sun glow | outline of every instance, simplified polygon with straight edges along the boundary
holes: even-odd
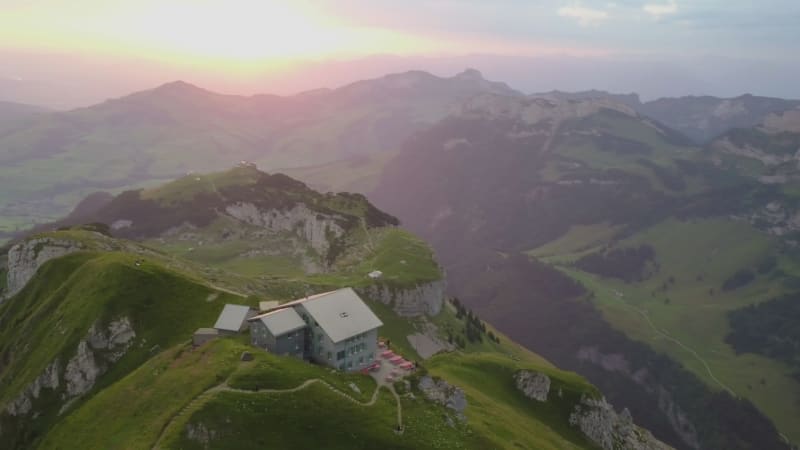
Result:
[[[120,55],[144,55],[155,58],[178,59],[191,64],[215,61],[226,61],[238,66],[271,60],[349,56],[381,52],[404,52],[418,48],[435,49],[436,45],[422,38],[384,29],[347,26],[321,11],[308,7],[306,3],[263,0],[189,0],[122,2],[110,0],[74,0],[61,12],[51,6],[46,10],[37,10],[35,1],[30,6],[20,1],[17,7],[5,8],[0,17],[0,44],[13,42],[18,46],[46,50],[79,49],[87,51],[100,50]]]
[[[197,56],[242,59],[305,57],[336,53],[352,47],[352,33],[345,29],[338,27],[327,18],[312,15],[310,11],[300,11],[287,5],[256,0],[247,0],[238,2],[210,3],[170,3],[156,6],[149,15],[131,24],[128,35],[135,37],[136,41],[154,48],[165,48],[172,51]]]

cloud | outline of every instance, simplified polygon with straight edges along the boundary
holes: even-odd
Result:
[[[642,7],[643,11],[652,16],[656,18],[660,18],[660,17],[673,14],[678,11],[678,6],[674,0],[671,0],[667,3],[650,3],[646,4]]]
[[[589,8],[578,5],[574,5],[572,6],[566,6],[559,8],[557,12],[559,16],[576,19],[581,26],[586,26],[596,24],[608,19],[610,15],[605,11]]]

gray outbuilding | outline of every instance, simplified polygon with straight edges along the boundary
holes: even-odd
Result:
[[[280,309],[256,316],[250,319],[251,342],[254,346],[265,349],[272,353],[280,355],[288,355],[303,358],[305,349],[306,324],[292,307]]]
[[[204,344],[218,337],[219,335],[218,330],[214,328],[198,328],[193,335],[193,345],[196,347]]]
[[[258,313],[250,307],[242,305],[226,304],[223,309],[216,322],[214,328],[218,330],[220,334],[234,334],[246,330],[249,325],[247,319]]]

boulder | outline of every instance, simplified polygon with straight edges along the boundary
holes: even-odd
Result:
[[[549,377],[543,373],[526,370],[520,370],[514,376],[516,387],[527,397],[542,402],[546,402],[550,388],[551,381]]]
[[[418,384],[419,389],[427,399],[440,404],[454,411],[460,420],[465,421],[466,419],[464,412],[468,405],[464,391],[462,389],[452,385],[441,379],[435,379],[429,376],[422,376]]]

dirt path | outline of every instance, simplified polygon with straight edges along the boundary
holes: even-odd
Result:
[[[321,383],[333,392],[357,405],[364,406],[373,406],[377,400],[380,388],[380,386],[376,387],[369,401],[363,402],[356,399],[350,395],[338,389],[321,379],[315,378],[306,381],[300,385],[294,388],[284,389],[269,389],[249,390],[233,388],[226,385],[221,385],[219,391],[247,394],[274,393],[290,393],[299,391],[304,389],[315,383]]]
[[[401,400],[399,396],[395,390],[393,386],[388,386],[389,391],[392,393],[395,398],[397,407],[397,422],[398,430],[403,430],[402,417],[402,409]]]
[[[181,418],[187,418],[194,412],[198,410],[210,400],[219,392],[230,392],[242,394],[278,394],[298,392],[316,383],[321,383],[333,392],[351,402],[360,406],[369,407],[375,404],[382,386],[377,386],[370,399],[365,402],[360,401],[345,392],[341,391],[322,379],[315,378],[307,380],[301,384],[293,388],[281,389],[269,389],[249,390],[233,388],[228,385],[227,382],[213,387],[203,392],[197,396],[175,414],[162,429],[160,435],[151,449],[154,450],[159,450],[165,437],[169,434],[168,432],[177,425]],[[400,401],[399,397],[392,387],[388,387],[389,391],[395,396],[397,403],[398,410],[397,414],[398,418],[398,427],[402,427],[402,414]]]
[[[248,295],[235,291],[226,288],[210,283],[208,283],[208,287],[212,288],[212,289],[216,290],[230,294],[244,298],[248,297]]]
[[[684,344],[679,340],[670,335],[666,330],[659,329],[652,321],[646,311],[640,309],[628,304],[623,301],[622,304],[641,315],[645,320],[651,329],[660,336],[674,343],[694,356],[705,368],[710,378],[722,388],[727,391],[733,396],[737,398],[739,397],[734,390],[719,380],[714,374],[706,360],[699,355],[694,349]]]

